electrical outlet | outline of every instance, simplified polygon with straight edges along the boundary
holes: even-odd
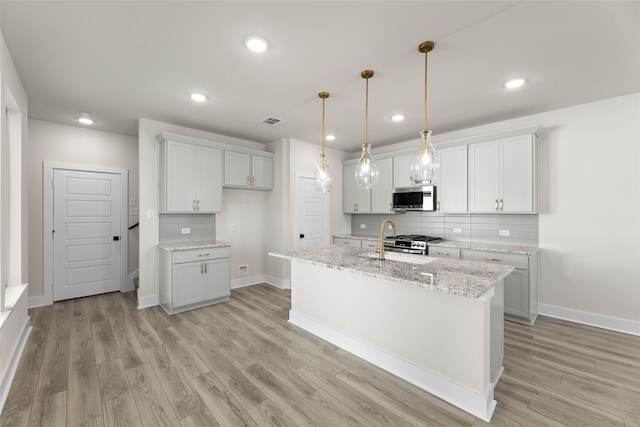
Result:
[[[153,218],[157,218],[158,212],[157,214],[157,210],[152,209],[148,209],[147,212],[147,218],[151,219]]]
[[[248,274],[248,264],[243,264],[245,265],[239,265],[238,268],[238,274],[240,275],[244,275]]]
[[[191,232],[190,228],[182,228],[181,230],[181,234],[190,234]]]
[[[133,208],[133,207],[129,209],[129,215],[132,216],[138,216],[139,214],[139,208]]]
[[[366,229],[366,224],[360,224],[360,229]]]
[[[393,230],[393,228],[391,224],[389,224],[387,225],[388,229],[389,230]]]
[[[136,207],[137,205],[137,199],[131,198],[133,199],[129,199],[129,206],[132,207]]]
[[[499,235],[502,236],[510,236],[510,230],[499,230]]]
[[[453,228],[453,233],[462,233],[462,229],[460,228]]]

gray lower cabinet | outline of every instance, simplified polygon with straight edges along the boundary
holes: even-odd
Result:
[[[460,249],[434,245],[429,245],[428,250],[428,255],[433,257],[446,258],[460,260],[461,256],[461,252]]]
[[[216,247],[212,248],[174,251],[168,250],[160,250],[160,304],[166,312],[170,314],[229,300],[230,296],[230,247]]]
[[[462,250],[462,259],[469,261],[476,261],[494,263],[514,266],[515,270],[504,279],[504,309],[505,319],[532,325],[537,317],[538,295],[538,253],[531,255],[508,254],[495,252],[472,250]]]
[[[359,248],[362,247],[362,241],[361,239],[353,238],[333,237],[333,245],[348,246],[355,247]]]

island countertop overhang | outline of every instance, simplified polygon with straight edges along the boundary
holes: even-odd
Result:
[[[403,284],[474,299],[483,299],[489,295],[496,284],[507,276],[514,270],[512,266],[437,258],[420,255],[413,255],[426,263],[417,264],[407,262],[388,260],[381,261],[377,259],[362,256],[372,252],[368,249],[336,246],[319,248],[268,252],[271,256],[323,266],[329,268],[380,278]]]

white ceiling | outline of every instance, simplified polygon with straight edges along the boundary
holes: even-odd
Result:
[[[417,138],[422,127],[424,55],[416,51],[420,41],[435,40],[435,50],[429,54],[429,126],[436,134],[640,91],[640,1],[377,1],[197,2],[171,1],[1,1],[1,28],[29,98],[29,117],[76,126],[79,112],[89,112],[96,120],[92,128],[137,136],[137,119],[142,117],[265,143],[287,136],[319,144],[321,139],[321,102],[317,92],[330,91],[326,106],[326,131],[338,137],[326,145],[349,151],[357,151],[364,138],[365,81],[359,75],[364,68],[376,71],[369,83],[369,140],[374,147]],[[270,49],[261,55],[249,52],[243,45],[247,35],[260,35],[269,41]],[[525,76],[529,84],[518,90],[506,91],[501,84],[514,76]],[[191,91],[203,92],[210,98],[203,104],[196,104],[187,97]],[[260,122],[270,115],[287,121],[271,127]],[[408,118],[402,123],[390,122],[391,114],[401,112]]]

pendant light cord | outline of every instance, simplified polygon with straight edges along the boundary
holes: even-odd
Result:
[[[367,76],[366,81],[366,91],[365,104],[366,102],[365,111],[365,145],[369,146],[368,145],[368,82],[369,78]]]
[[[427,62],[428,54],[429,53],[425,52],[425,65],[424,86],[424,129],[425,133],[428,129],[427,124]]]
[[[325,137],[325,98],[322,98],[322,152],[321,156],[323,160],[323,165],[322,165],[324,168],[324,161],[325,153],[324,149]]]

